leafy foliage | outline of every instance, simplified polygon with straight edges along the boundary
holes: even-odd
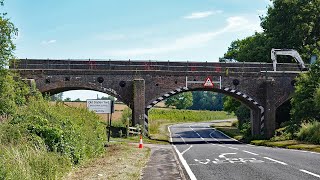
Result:
[[[314,0],[273,0],[273,5],[268,8],[267,16],[261,18],[261,25],[267,38],[269,47],[280,48],[290,48],[298,50],[304,60],[307,61],[312,54],[320,54],[320,25],[319,21],[320,15],[320,0]]]
[[[1,69],[5,68],[8,64],[8,62],[10,59],[14,59],[13,51],[15,50],[15,46],[12,40],[17,34],[18,32],[18,30],[14,25],[7,17],[6,19],[6,13],[4,13],[0,12],[0,57],[0,69]],[[4,5],[3,4],[3,0],[0,1],[0,6]]]
[[[301,122],[306,121],[320,120],[319,94],[320,80],[320,60],[318,60],[315,64],[311,65],[310,70],[309,72],[300,75],[297,79],[296,87],[295,92],[293,98],[291,102],[292,104],[292,108],[291,112],[293,119],[293,123],[297,124],[301,124]]]
[[[221,111],[223,107],[223,103],[222,101],[223,95],[221,94],[216,93],[208,91],[193,91],[192,94],[193,102],[192,106],[187,109],[198,110],[206,110]]]
[[[250,121],[250,109],[249,109],[238,101],[231,97],[226,97],[228,96],[224,97],[224,110],[230,113],[234,112],[238,119],[238,127],[241,131],[243,129],[243,124],[251,122]],[[251,130],[251,126],[250,129],[248,130]],[[246,126],[244,127],[245,129],[246,127]]]
[[[315,122],[307,123],[302,124],[302,126],[297,135],[298,139],[299,140],[316,144],[320,144],[320,122],[314,121]]]
[[[165,101],[165,105],[168,106],[174,106],[178,109],[186,109],[192,105],[192,93],[190,92],[184,92],[186,93],[181,93],[173,96],[169,98]]]
[[[240,62],[270,62],[270,50],[272,49],[267,46],[267,38],[265,34],[266,33],[255,33],[255,34],[244,39],[240,40],[233,41],[228,49],[228,51],[224,54],[224,58],[227,59],[234,59]]]
[[[0,18],[0,179],[55,179],[59,178],[67,171],[71,168],[71,164],[75,164],[101,154],[104,150],[104,127],[96,114],[91,113],[84,109],[70,108],[63,106],[62,104],[52,105],[42,98],[41,94],[36,90],[31,80],[29,86],[16,75],[6,69],[9,60],[14,58],[13,53],[15,47],[12,40],[17,31],[13,24],[6,18],[4,13],[0,13]],[[0,5],[3,5],[3,0],[0,0]],[[5,122],[1,122],[4,118]]]

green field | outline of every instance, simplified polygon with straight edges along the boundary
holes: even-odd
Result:
[[[216,120],[231,119],[236,117],[232,114],[228,114],[227,112],[221,111],[208,111],[182,110],[165,108],[154,108],[156,109],[152,109],[149,113],[149,132],[152,139],[155,139],[163,141],[168,141],[169,134],[168,133],[167,128],[169,125],[181,123],[194,122],[206,122]]]

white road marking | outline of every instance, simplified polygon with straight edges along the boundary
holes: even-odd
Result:
[[[245,152],[249,154],[255,155],[259,155],[255,153],[249,151],[243,150],[243,152]]]
[[[320,175],[313,173],[303,169],[301,169],[299,170],[305,173],[309,174],[316,177],[320,178]]]
[[[210,133],[209,136],[213,139],[219,142],[219,140],[213,137],[212,134],[212,133],[216,132],[214,131]]]
[[[224,156],[226,155],[233,154],[238,154],[236,153],[221,153],[223,154],[219,155],[219,158],[223,158],[228,159]]]
[[[181,153],[182,155],[193,147],[193,145],[189,145],[191,146],[185,150]]]
[[[236,150],[240,150],[238,148],[230,147],[228,147],[228,148]]]
[[[214,128],[213,129],[215,130],[227,137],[232,140],[240,143],[243,144],[243,143],[233,138],[218,130]]]
[[[197,180],[197,179],[193,173],[185,159],[183,157],[181,153],[180,153],[175,145],[172,145],[174,148],[176,152],[177,153],[180,160],[186,171],[189,176],[190,180]],[[172,138],[170,128],[172,126],[168,126],[168,130],[170,135],[170,140],[172,143]]]
[[[225,147],[227,146],[221,145],[217,145],[221,147]]]
[[[264,158],[269,160],[272,161],[276,162],[283,165],[288,165],[288,164],[274,159],[268,157],[264,157]]]
[[[187,144],[183,137],[180,135],[178,135],[183,141],[186,145]]]
[[[201,164],[205,164],[205,165],[209,163],[211,161],[209,159],[203,160],[194,159],[195,161],[201,163]]]
[[[169,142],[172,143],[173,142],[172,139],[170,128],[171,126],[172,125],[168,126],[168,130],[170,135]]]
[[[191,125],[188,127],[197,134],[201,139],[207,143],[208,143],[202,136],[191,127]]]

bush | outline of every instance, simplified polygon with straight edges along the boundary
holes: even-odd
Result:
[[[248,122],[243,123],[241,127],[240,126],[240,131],[243,135],[244,139],[252,137],[251,136],[251,125],[250,121]]]
[[[316,144],[320,144],[320,122],[314,121],[315,122],[307,123],[303,123],[297,135],[298,140],[299,140]]]
[[[41,98],[30,97],[25,106],[21,106],[12,116],[10,120],[4,123],[0,124],[0,179],[27,179],[56,179],[70,169],[72,164],[78,164],[84,161],[97,156],[104,152],[105,134],[105,127],[103,123],[96,114],[85,109],[67,107],[61,104],[51,105],[45,100]]]
[[[132,110],[129,108],[125,108],[122,113],[121,120],[121,121],[123,125],[127,125],[127,121],[129,120],[129,126],[132,126]]]

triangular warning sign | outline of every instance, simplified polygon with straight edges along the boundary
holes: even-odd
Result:
[[[208,76],[204,84],[204,87],[214,87],[214,83],[213,85],[211,78],[209,77]]]

